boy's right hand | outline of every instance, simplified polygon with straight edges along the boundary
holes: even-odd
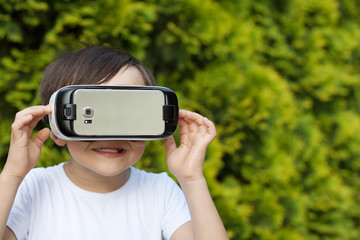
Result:
[[[15,181],[21,182],[26,175],[36,164],[40,158],[41,149],[44,143],[49,136],[50,130],[47,128],[42,129],[32,138],[33,130],[37,124],[45,115],[50,114],[52,110],[50,105],[45,106],[35,106],[27,108],[17,113],[14,121],[12,125],[11,140],[7,160],[2,173],[3,174]]]

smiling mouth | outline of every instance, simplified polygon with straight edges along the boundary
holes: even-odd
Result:
[[[121,153],[125,150],[120,148],[118,149],[101,148],[98,148],[93,150],[96,150],[94,151],[109,153]]]

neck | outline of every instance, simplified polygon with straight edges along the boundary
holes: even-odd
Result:
[[[97,173],[85,167],[80,165],[74,161],[70,161],[64,165],[64,169],[67,176],[74,184],[83,189],[91,192],[102,193],[108,193],[116,190],[122,187],[128,180],[130,176],[130,169],[128,168],[118,174],[114,176],[104,176]]]

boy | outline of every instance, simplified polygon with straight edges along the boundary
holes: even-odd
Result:
[[[47,105],[51,94],[63,86],[85,84],[122,85],[154,85],[155,81],[150,72],[133,56],[112,47],[89,47],[56,60],[46,68],[40,88],[40,94],[44,105],[30,107],[17,113],[12,128],[10,147],[6,164],[0,176],[0,239],[150,239],[229,239],[209,193],[202,169],[207,146],[216,136],[215,126],[212,122],[196,113],[179,110],[180,146],[176,146],[174,139],[170,137],[165,140],[165,144],[168,168],[177,179],[183,191],[165,174],[153,174],[138,170],[132,167],[142,156],[145,146],[144,141],[68,141],[58,138],[46,128],[41,130],[31,139],[33,130],[39,121],[47,114],[51,113],[51,107]],[[33,169],[40,157],[41,147],[50,134],[57,145],[67,147],[71,160],[52,167]]]

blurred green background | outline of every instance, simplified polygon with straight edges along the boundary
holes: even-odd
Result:
[[[40,103],[38,91],[42,71],[59,51],[76,50],[88,45],[107,45],[116,46],[128,51],[144,62],[155,75],[159,85],[168,87],[177,92],[181,108],[198,111],[216,123],[218,136],[209,148],[205,165],[205,172],[212,195],[231,239],[332,240],[360,239],[360,67],[360,2],[355,0],[240,0],[234,1],[196,0],[151,0],[141,1],[119,0],[75,1],[39,0],[0,0],[0,168],[5,163],[10,139],[10,126],[18,110]],[[149,142],[144,158],[136,166],[156,172],[167,170],[162,141]],[[48,139],[38,166],[47,166],[68,160],[67,152]]]

